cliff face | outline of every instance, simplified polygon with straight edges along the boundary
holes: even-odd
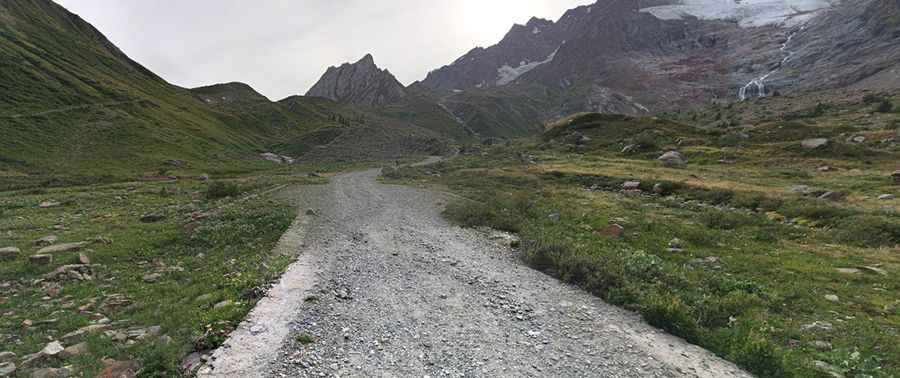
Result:
[[[373,107],[396,103],[407,96],[404,86],[388,71],[380,69],[375,63],[372,55],[367,55],[354,64],[346,63],[338,67],[330,67],[318,82],[307,92],[307,96],[327,98],[340,103]]]

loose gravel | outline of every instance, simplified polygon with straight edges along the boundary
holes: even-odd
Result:
[[[299,251],[299,259],[221,350],[217,350],[200,375],[210,377],[295,377],[368,376],[469,377],[492,376],[529,377],[559,376],[564,377],[750,377],[747,373],[708,352],[645,324],[639,317],[523,265],[502,235],[452,226],[439,215],[449,198],[439,193],[377,183],[378,170],[339,175],[327,186],[303,188],[291,193],[302,203],[302,214],[279,248]]]

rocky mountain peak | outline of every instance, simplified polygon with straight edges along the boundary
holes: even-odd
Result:
[[[355,63],[345,63],[339,67],[330,67],[318,82],[307,92],[307,96],[326,98],[340,103],[376,107],[398,102],[407,95],[404,87],[388,70],[379,68],[376,64],[374,58],[371,54],[367,54]]]

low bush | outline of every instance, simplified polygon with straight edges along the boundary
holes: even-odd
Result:
[[[209,183],[206,193],[206,198],[212,200],[233,197],[238,195],[242,192],[238,184],[219,181]]]

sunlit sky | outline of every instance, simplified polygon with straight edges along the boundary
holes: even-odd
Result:
[[[492,45],[499,41],[514,23],[525,23],[533,16],[556,20],[568,9],[594,2],[590,0],[453,0],[449,1],[403,0],[189,0],[56,0],[60,4],[93,24],[129,56],[175,85],[190,87],[233,81],[245,82],[273,100],[306,92],[329,66],[359,59],[367,53],[372,53],[378,65],[392,71],[404,85],[424,78],[429,71],[450,63],[474,47]]]

